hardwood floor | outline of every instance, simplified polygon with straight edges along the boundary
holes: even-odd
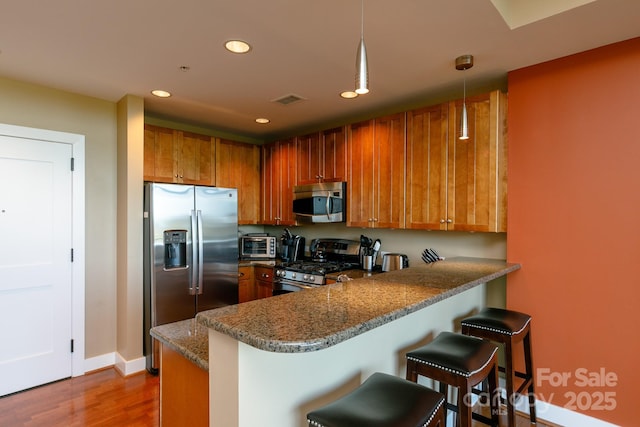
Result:
[[[82,376],[53,383],[15,394],[0,398],[0,426],[9,427],[67,426],[71,427],[90,426],[116,426],[155,427],[159,425],[159,378],[146,372],[126,377],[121,376],[115,369],[110,368]]]
[[[159,377],[151,375],[146,372],[124,378],[112,367],[79,377],[61,381],[0,398],[0,427],[73,427],[98,426],[155,427],[159,426]],[[527,418],[518,416],[516,427],[531,426]],[[554,426],[539,420],[537,427]],[[485,425],[474,421],[473,427]],[[506,419],[501,421],[502,426],[506,425]]]

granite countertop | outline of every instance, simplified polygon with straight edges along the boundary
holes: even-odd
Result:
[[[202,312],[196,316],[197,321],[206,326],[259,349],[275,352],[290,353],[315,351],[326,348],[421,309],[476,286],[505,275],[520,268],[519,264],[497,260],[477,258],[452,258],[430,264],[423,264],[405,269],[365,277],[312,289]]]
[[[194,363],[202,369],[208,371],[208,329],[194,318],[168,324],[157,326],[151,329],[151,335],[183,356]]]

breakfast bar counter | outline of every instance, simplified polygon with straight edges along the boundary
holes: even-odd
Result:
[[[504,275],[520,268],[519,264],[510,264],[503,261],[472,258],[457,258],[334,284],[310,290],[282,295],[276,299],[260,300],[200,313],[197,318],[203,325],[262,350],[287,353],[305,352],[323,349],[428,306]]]
[[[460,319],[485,306],[485,284],[519,269],[521,265],[498,260],[471,258],[453,258],[312,289],[198,313],[196,320],[209,329],[209,354],[210,426],[306,426],[305,413],[354,388],[375,371],[404,376],[406,352],[434,338],[439,332],[456,330]]]

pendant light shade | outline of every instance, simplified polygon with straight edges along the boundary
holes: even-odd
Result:
[[[361,0],[361,35],[360,42],[358,46],[356,62],[356,67],[355,92],[358,94],[365,94],[369,92],[368,83],[368,64],[366,48],[364,38],[364,0]]]
[[[359,94],[365,94],[369,92],[368,85],[368,65],[366,49],[364,38],[361,38],[358,48],[357,52],[356,67],[356,87],[355,92]]]
[[[466,103],[463,103],[461,115],[460,130],[459,139],[461,140],[465,140],[469,138],[468,125],[467,111],[466,107]]]
[[[466,104],[466,76],[463,80],[463,101],[460,124],[459,139],[464,140],[469,139],[468,119]],[[473,55],[464,55],[457,58],[455,63],[456,69],[464,71],[472,67],[473,67]]]

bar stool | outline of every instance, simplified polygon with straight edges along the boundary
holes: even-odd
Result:
[[[457,387],[457,405],[447,403],[446,407],[458,413],[458,427],[471,427],[473,418],[490,425],[498,426],[499,392],[497,388],[498,375],[497,346],[485,340],[449,332],[442,332],[431,342],[406,354],[407,366],[406,379],[417,383],[418,375],[426,377],[439,382],[441,393],[448,397],[448,386]],[[485,381],[488,383],[490,396],[491,418],[473,412],[471,399],[473,387]]]
[[[515,426],[515,410],[514,405],[517,395],[521,395],[524,390],[528,388],[530,423],[536,423],[535,399],[532,363],[532,350],[530,332],[531,316],[515,311],[496,308],[485,308],[478,313],[461,321],[462,330],[463,334],[482,338],[502,344],[505,350],[505,367],[500,366],[499,371],[505,373],[506,381],[506,399],[501,399],[507,403],[508,426]],[[514,345],[523,342],[525,373],[516,371],[514,367],[513,352]],[[514,390],[515,378],[518,377],[524,381]]]
[[[374,373],[356,389],[339,399],[307,414],[307,421],[309,426],[320,427],[445,427],[445,412],[444,407],[445,399],[443,395],[426,387],[412,383],[396,376],[380,373]]]

